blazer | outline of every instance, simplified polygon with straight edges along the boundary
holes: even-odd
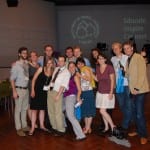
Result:
[[[144,59],[140,54],[134,53],[130,61],[129,66],[127,63],[126,73],[129,83],[129,87],[131,92],[131,94],[134,89],[135,88],[139,90],[139,94],[149,92],[149,86],[147,76],[146,64]]]

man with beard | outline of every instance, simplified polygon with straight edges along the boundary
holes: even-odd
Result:
[[[13,97],[15,101],[15,114],[14,112],[15,127],[17,131],[17,135],[22,136],[26,136],[25,132],[28,131],[29,131],[29,127],[27,125],[27,112],[29,101],[29,94],[28,87],[29,77],[28,60],[27,62],[28,51],[26,47],[21,47],[20,49],[19,47],[18,54],[19,58],[13,66],[12,65],[10,79],[12,88],[13,96]]]

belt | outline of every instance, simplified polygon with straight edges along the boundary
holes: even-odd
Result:
[[[15,86],[15,88],[24,89],[28,89],[28,87],[27,87]]]

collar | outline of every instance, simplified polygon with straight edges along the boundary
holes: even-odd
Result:
[[[27,60],[23,60],[21,59],[16,62],[16,63],[21,64],[25,64],[23,63],[28,64],[28,61]]]
[[[65,66],[59,68],[60,70],[61,71],[65,69],[67,67]]]

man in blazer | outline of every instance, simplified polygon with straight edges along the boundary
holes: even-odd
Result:
[[[126,75],[128,79],[130,91],[130,95],[132,100],[133,100],[133,105],[132,109],[135,121],[137,128],[137,132],[131,133],[130,132],[129,136],[134,136],[138,134],[140,137],[140,143],[142,144],[146,144],[147,142],[147,137],[146,124],[144,114],[144,100],[145,92],[146,94],[149,90],[149,87],[147,77],[146,68],[146,64],[144,59],[141,55],[134,52],[134,50],[133,43],[129,41],[123,44],[123,47],[125,54],[129,56],[126,71]]]

